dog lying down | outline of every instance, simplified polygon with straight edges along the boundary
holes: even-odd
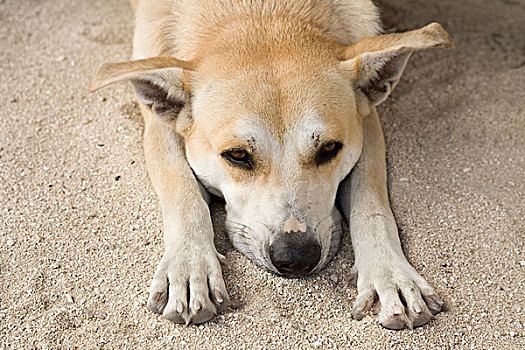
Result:
[[[378,321],[386,328],[399,329],[423,325],[440,312],[443,303],[431,287],[407,261],[402,251],[395,221],[389,205],[386,183],[385,144],[375,107],[386,99],[398,82],[412,51],[435,47],[452,47],[452,39],[437,22],[410,32],[377,36],[380,28],[377,10],[370,0],[338,1],[334,0],[242,1],[198,0],[132,0],[136,15],[132,61],[103,64],[89,87],[93,91],[114,82],[129,81],[133,84],[145,122],[144,149],[149,175],[162,207],[165,244],[165,252],[153,279],[148,307],[176,323],[203,323],[226,308],[228,298],[219,260],[224,258],[216,251],[208,203],[210,193],[225,198],[227,215],[226,228],[233,245],[258,265],[279,275],[300,276],[320,270],[334,257],[340,244],[343,220],[348,221],[355,259],[352,272],[357,283],[358,295],[353,308],[353,316],[360,320],[378,299],[381,305]]]

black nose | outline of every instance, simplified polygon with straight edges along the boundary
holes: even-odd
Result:
[[[270,257],[273,264],[280,273],[284,275],[303,275],[308,273],[316,267],[321,257],[321,248],[317,241],[310,237],[307,233],[298,232],[282,233],[276,238],[270,246]]]

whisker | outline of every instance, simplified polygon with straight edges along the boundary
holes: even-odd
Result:
[[[230,227],[231,231],[234,232],[238,232],[236,231],[242,232],[246,232],[247,227],[246,229],[246,227],[242,227],[238,226],[240,227]]]
[[[330,227],[329,230],[334,231],[343,231],[344,229],[344,227],[340,224],[342,223],[337,223],[339,224],[335,224]]]
[[[226,220],[226,224],[227,222],[231,227],[231,233],[237,235],[237,236],[242,238],[245,240],[255,240],[254,238],[249,236],[247,231],[252,229],[250,227],[244,224],[230,220]]]
[[[247,228],[249,228],[248,226],[239,224],[230,224],[229,227],[231,230],[236,231],[246,231]]]
[[[247,225],[240,223],[232,221],[226,220],[226,223],[230,225],[234,225],[233,226],[245,228],[248,227]]]
[[[331,217],[331,214],[327,216],[319,221],[315,226],[313,230],[316,231],[322,222]]]
[[[257,219],[255,220],[266,228],[272,233],[275,233],[275,231],[269,226],[265,223]]]
[[[339,220],[335,222],[329,227],[329,230],[333,230],[337,228],[341,229],[342,231],[342,225],[341,227],[342,220]]]
[[[253,240],[255,239],[251,237],[246,235],[247,234],[243,231],[237,231],[234,233],[241,237],[247,240]]]

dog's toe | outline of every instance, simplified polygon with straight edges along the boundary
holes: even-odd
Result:
[[[389,329],[398,330],[407,327],[411,328],[412,324],[411,319],[407,316],[407,312],[400,298],[397,287],[396,285],[391,284],[384,286],[379,285],[377,291],[381,305],[381,310],[378,317],[378,322],[384,327]]]
[[[154,312],[175,323],[190,323],[199,324],[207,321],[226,308],[228,301],[228,296],[222,276],[222,272],[219,262],[214,254],[205,255],[200,259],[191,258],[185,259],[183,253],[175,257],[171,256],[163,258],[155,275],[151,288],[148,306]]]
[[[400,285],[399,292],[403,299],[406,309],[407,315],[411,321],[409,325],[416,327],[420,326],[425,324],[433,318],[433,316],[422,297],[421,292],[414,282],[407,281]]]
[[[216,307],[217,313],[221,313],[225,310],[229,303],[229,296],[226,289],[222,275],[217,274],[215,270],[209,273],[208,283],[209,291],[211,292],[210,298]]]
[[[197,311],[194,315],[191,320],[192,323],[197,324],[203,323],[208,321],[213,318],[216,314],[216,312],[213,307],[213,309],[204,309]]]
[[[189,322],[188,313],[182,301],[179,300],[174,302],[174,306],[169,304],[164,311],[163,316],[167,319],[175,323],[182,324],[186,324]]]
[[[380,322],[382,326],[388,329],[395,330],[400,330],[405,328],[405,320],[403,316],[399,315],[392,315],[385,319],[384,321]]]
[[[427,306],[434,316],[435,315],[439,313],[440,313],[443,305],[443,302],[433,291],[426,293],[422,290],[423,297]]]
[[[433,318],[431,314],[430,315],[426,312],[422,312],[424,313],[418,314],[413,316],[413,327],[418,327],[423,325],[427,323]]]
[[[353,317],[357,320],[361,320],[364,316],[365,313],[371,309],[377,297],[374,289],[370,287],[360,291],[356,300],[352,311]]]
[[[190,319],[189,315],[190,311],[187,304],[187,282],[183,275],[177,274],[173,272],[168,273],[169,279],[169,284],[168,289],[169,299],[162,315],[169,320],[176,323],[188,323]]]
[[[353,312],[354,318],[358,320],[362,319],[365,312],[369,310],[378,298],[381,307],[378,317],[378,321],[383,327],[396,330],[421,326],[433,319],[435,314],[441,310],[443,303],[430,286],[408,263],[404,263],[379,269],[364,271],[358,275],[358,296],[354,305]]]
[[[158,314],[163,314],[163,313],[168,301],[168,282],[167,278],[161,271],[157,271],[157,272],[153,281],[150,289],[150,293],[147,305],[149,309]]]
[[[151,293],[147,304],[148,308],[155,313],[160,314],[162,314],[165,307],[167,303],[168,299],[167,291],[165,290],[163,291],[156,291]]]

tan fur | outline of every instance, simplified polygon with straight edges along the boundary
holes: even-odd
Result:
[[[149,174],[163,210],[166,251],[152,282],[149,308],[175,322],[205,322],[227,305],[227,295],[217,253],[213,244],[213,230],[207,204],[208,192],[226,197],[228,218],[226,226],[234,245],[258,264],[274,272],[280,272],[272,263],[267,249],[281,232],[299,237],[313,236],[321,247],[321,258],[314,271],[323,267],[336,253],[341,216],[334,204],[337,197],[350,226],[356,259],[354,269],[357,273],[359,294],[353,313],[359,319],[378,296],[383,306],[378,320],[386,327],[397,329],[425,324],[442,305],[433,290],[406,261],[402,252],[394,219],[388,203],[384,142],[375,107],[387,97],[398,82],[412,50],[452,45],[451,39],[441,26],[435,23],[411,32],[379,36],[378,12],[369,0],[341,1],[299,0],[281,1],[215,0],[140,0],[131,2],[136,11],[133,61],[102,65],[90,86],[92,91],[117,81],[129,80],[134,83],[145,120],[144,146]],[[249,157],[252,170],[233,164],[225,155],[231,149],[242,149]],[[339,142],[343,148],[326,163],[319,163],[321,145]],[[406,307],[399,301],[399,290],[407,301]]]
[[[129,62],[111,63],[107,63],[101,66],[98,70],[95,77],[90,84],[89,89],[92,92],[115,82],[128,79],[140,73],[146,73],[144,72],[154,73],[159,70],[167,68],[179,68],[189,70],[195,70],[195,62],[184,61],[171,57],[164,57],[160,56],[157,57]]]
[[[430,47],[453,47],[453,42],[448,34],[439,23],[432,23],[422,28],[404,33],[395,33],[372,38],[366,38],[354,44],[347,47],[343,50],[343,55],[342,59],[350,59],[356,57],[361,54],[367,52],[373,52],[389,50],[389,51],[426,49]]]
[[[130,0],[130,4],[134,12],[135,11],[136,11],[139,0]]]

